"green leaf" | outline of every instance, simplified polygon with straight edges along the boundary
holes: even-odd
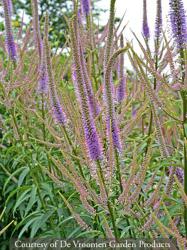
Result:
[[[74,218],[75,217],[71,216],[67,218],[66,218],[58,224],[58,228],[59,227],[63,224],[71,220],[75,221],[74,220]]]
[[[122,237],[127,236],[125,235],[130,233],[128,232],[131,227],[132,226],[127,226],[122,232],[120,236],[120,238],[124,238]]]
[[[25,211],[25,216],[26,216],[34,204],[36,201],[37,203],[36,195],[37,191],[37,187],[35,186],[33,186],[30,194],[30,199],[28,203],[27,207]]]
[[[54,212],[53,210],[51,211],[46,212],[48,213],[42,214],[39,218],[38,216],[38,220],[37,220],[33,223],[30,235],[31,239],[32,238],[36,235],[37,231],[42,227]]]
[[[24,179],[29,172],[30,171],[29,167],[25,167],[25,168],[19,177],[18,182],[18,186],[21,186],[23,182]]]
[[[26,217],[21,220],[22,221],[18,223],[14,229],[11,235],[12,237],[16,231],[17,230],[23,225],[26,224],[31,220],[33,219],[31,218],[34,218],[39,217],[37,216],[41,214],[37,211],[34,211],[34,212],[30,214]]]
[[[80,227],[75,228],[68,236],[67,239],[70,239],[75,237],[76,233],[80,231],[81,230]]]
[[[24,167],[20,167],[22,168],[19,168],[11,174],[7,180],[6,181],[3,188],[3,192],[4,192],[6,188],[13,176],[14,176],[20,172],[24,169],[26,168]]]
[[[31,186],[27,187],[25,191],[22,193],[21,194],[17,200],[13,210],[13,214],[14,214],[17,208],[26,200],[30,197],[30,193],[29,195],[28,192],[31,191],[31,187],[29,187]]]
[[[102,233],[100,231],[96,230],[92,230],[88,231],[82,232],[75,237],[77,238],[85,237],[86,238],[85,236],[87,236],[91,234],[93,236],[91,237],[96,236],[98,236]]]
[[[187,136],[187,124],[185,122],[184,125],[185,133]]]
[[[6,208],[5,206],[3,209],[3,210],[0,215],[0,220],[1,220],[5,212]]]
[[[35,218],[30,219],[24,226],[20,232],[18,237],[21,238],[25,231],[27,231],[29,227],[34,221],[38,220],[38,217],[33,217]]]

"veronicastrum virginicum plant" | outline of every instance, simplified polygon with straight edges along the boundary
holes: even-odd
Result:
[[[0,144],[2,151],[0,162],[3,204],[7,207],[3,212],[4,238],[11,236],[41,237],[82,237],[114,239],[135,238],[141,237],[150,238],[175,238],[180,249],[185,249],[186,217],[186,175],[187,171],[186,156],[186,19],[182,1],[176,0],[170,1],[170,15],[174,46],[162,28],[162,0],[157,0],[157,7],[153,52],[150,43],[151,35],[147,13],[149,9],[147,2],[143,0],[143,33],[145,47],[135,33],[135,38],[138,42],[143,53],[143,57],[139,56],[130,42],[126,43],[124,27],[115,24],[115,0],[110,1],[109,21],[101,34],[92,17],[92,0],[73,1],[74,7],[72,18],[68,20],[67,41],[64,47],[68,51],[56,53],[51,47],[48,36],[50,16],[46,13],[44,29],[41,28],[38,12],[38,4],[36,0],[32,0],[32,22],[24,33],[22,28],[14,33],[11,23],[11,17],[13,10],[10,6],[10,0],[3,0],[5,33],[5,42],[1,41],[2,47],[7,48],[0,60],[0,74],[1,102],[0,110],[2,117],[2,132]],[[132,72],[124,69],[126,63],[124,54],[128,55],[133,68]]]

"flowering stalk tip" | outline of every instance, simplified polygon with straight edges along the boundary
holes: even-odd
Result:
[[[45,34],[44,41],[45,57],[46,67],[48,79],[49,89],[49,91],[51,103],[53,114],[55,118],[60,124],[65,125],[66,121],[66,116],[62,109],[58,96],[56,90],[55,82],[52,67],[51,56],[51,52],[48,40],[48,15],[46,15],[45,26]]]
[[[45,49],[45,45],[42,41],[41,43],[41,58],[39,68],[39,86],[38,88],[39,92],[44,94],[47,93],[48,89],[48,79],[46,62]]]
[[[143,25],[142,29],[144,37],[147,39],[151,38],[150,37],[150,33],[148,24],[147,15],[147,1],[145,0],[143,0]]]
[[[16,47],[15,44],[12,29],[11,19],[12,9],[12,4],[11,0],[3,0],[3,5],[5,20],[5,25],[6,39],[6,43],[8,54],[10,59],[15,62],[17,57]]]
[[[157,0],[157,11],[155,23],[155,38],[158,39],[159,39],[161,34],[162,28],[162,2],[161,0]]]
[[[187,27],[186,18],[183,1],[181,0],[171,0],[169,1],[170,9],[170,14],[169,12],[171,26],[174,39],[178,48],[179,49],[183,49],[187,43]]]
[[[35,45],[38,50],[39,57],[41,60],[42,48],[42,42],[40,30],[39,18],[38,11],[38,1],[36,0],[32,0],[32,9],[33,23],[33,27],[34,37]]]
[[[90,0],[81,0],[81,3],[82,11],[86,17],[87,16],[90,14]]]
[[[71,29],[70,28],[71,34],[72,49],[74,66],[73,71],[73,77],[74,81],[76,84],[77,93],[80,104],[82,120],[86,145],[88,149],[89,155],[91,160],[97,161],[97,160],[101,159],[102,155],[102,151],[100,143],[99,138],[91,110],[91,109],[88,96],[88,90],[86,90],[85,80],[87,80],[87,77],[85,78],[83,61],[80,44],[79,37],[79,35],[77,27],[77,16],[75,16],[72,22]]]
[[[124,73],[124,56],[125,55],[121,54],[119,60],[119,70],[118,74],[119,80],[119,85],[117,89],[117,98],[118,102],[122,102],[124,100],[126,92],[125,94],[125,90],[126,80]],[[121,35],[120,40],[120,48],[123,48],[124,46],[124,42],[123,35]]]

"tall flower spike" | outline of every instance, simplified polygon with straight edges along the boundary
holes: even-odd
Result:
[[[47,66],[45,54],[45,45],[41,40],[41,58],[39,68],[39,84],[38,88],[39,92],[45,94],[43,93],[47,93],[48,89],[48,83]]]
[[[104,72],[105,72],[107,65],[108,62],[111,55],[112,46],[113,40],[114,26],[115,10],[115,4],[116,0],[111,0],[110,5],[110,14],[109,21],[108,32],[106,44],[105,48],[104,61]]]
[[[162,28],[162,2],[161,0],[157,0],[157,11],[155,23],[155,38],[158,39],[159,39],[161,34]]]
[[[148,24],[147,15],[147,0],[143,0],[143,25],[142,29],[144,37],[148,40],[150,37],[150,33]]]
[[[38,50],[39,57],[41,60],[42,48],[42,43],[40,31],[39,17],[38,12],[38,1],[36,0],[32,0],[32,8],[33,24],[33,30],[34,34],[35,46],[36,46]]]
[[[80,52],[79,48],[79,44],[77,38],[78,38],[77,21],[77,16],[74,16],[70,31],[71,31],[71,35],[72,49],[74,63],[75,71],[76,82],[77,88],[77,92],[79,96],[80,105],[84,131],[85,139],[89,154],[91,160],[98,160],[100,159],[102,155],[102,151],[98,135],[94,121],[92,114],[90,111],[90,106],[88,100],[87,94],[86,93],[83,74],[81,66]]]
[[[117,90],[117,98],[118,102],[122,102],[124,100],[126,92],[125,94],[126,80],[124,73],[124,56],[125,55],[121,54],[119,60],[119,70],[118,74],[119,80],[119,84]],[[124,42],[123,35],[121,35],[120,40],[120,48],[123,48],[124,46]]]
[[[105,94],[106,110],[106,114],[107,134],[107,138],[109,143],[110,134],[112,133],[113,144],[115,148],[116,149],[120,151],[121,151],[121,144],[119,132],[119,128],[118,128],[116,119],[115,114],[114,106],[113,101],[112,89],[111,85],[112,75],[112,69],[116,59],[118,55],[125,52],[127,49],[126,47],[115,52],[111,58],[110,58],[106,69],[104,82],[105,84]]]
[[[111,0],[110,5],[110,12],[109,23],[107,39],[105,48],[104,63],[104,100],[106,104],[106,120],[107,138],[109,143],[110,141],[110,134],[112,134],[112,138],[114,147],[119,150],[121,150],[121,144],[119,136],[119,131],[116,120],[115,115],[113,99],[113,91],[112,74],[113,60],[111,63],[110,58],[112,50],[113,36],[114,30],[115,4],[116,0]]]
[[[88,77],[86,80],[85,78],[85,74],[88,74],[84,72],[84,67],[86,67],[86,65],[83,66],[82,63],[83,63],[81,57],[81,48],[80,50],[81,68],[82,72],[83,70],[84,83],[84,87],[87,97],[89,104],[89,108],[94,118],[100,113],[100,109],[95,98],[91,84],[90,80],[89,80],[89,76],[86,77]],[[75,65],[72,65],[72,79],[74,84],[77,97],[79,101],[80,104],[81,102],[79,92],[77,84],[77,77],[76,72]]]
[[[90,0],[81,0],[81,3],[82,11],[86,17],[87,16],[88,16],[90,12]]]
[[[39,20],[38,7],[38,1],[36,0],[32,0],[32,8],[33,24],[33,28],[35,45],[37,49],[39,58],[39,84],[38,88],[39,92],[44,93],[46,93],[48,88],[48,79],[46,66],[45,57],[45,46],[43,43],[41,36]]]
[[[78,21],[81,26],[82,24],[82,10],[83,9],[79,8],[78,13]]]
[[[13,0],[7,0],[8,4],[8,7],[10,15],[12,15],[13,10],[12,1]]]
[[[84,80],[85,88],[87,94],[90,107],[90,109],[94,118],[100,113],[100,110],[97,102],[95,98],[93,90],[91,81],[89,77],[87,68],[83,54],[83,53],[80,42],[79,41],[80,53],[80,58],[81,64],[83,75]]]
[[[52,68],[51,57],[51,53],[49,44],[48,39],[48,16],[46,13],[45,26],[45,31],[44,44],[45,54],[46,66],[49,84],[49,91],[51,103],[53,114],[55,118],[57,121],[58,122],[63,125],[66,123],[66,116],[62,109],[58,96],[56,90],[54,77]]]
[[[16,48],[13,35],[12,29],[11,18],[12,8],[12,4],[11,0],[2,0],[3,4],[5,20],[5,25],[6,39],[6,43],[8,54],[10,59],[15,62],[17,57]]]
[[[104,75],[104,99],[106,99],[106,88],[109,87],[110,91],[110,93],[114,93],[114,87],[113,83],[112,74],[111,75],[110,82],[107,82],[106,84],[105,80],[106,70],[108,62],[112,53],[112,49],[114,34],[114,28],[115,10],[115,4],[116,0],[111,0],[110,3],[110,12],[108,28],[107,37],[104,54],[104,63],[103,67]],[[106,85],[107,83],[108,85],[107,87]]]
[[[187,26],[185,12],[183,2],[182,0],[171,0],[169,1],[170,9],[170,13],[169,13],[171,25],[173,36],[174,39],[178,48],[179,49],[180,49],[184,48],[187,43]]]

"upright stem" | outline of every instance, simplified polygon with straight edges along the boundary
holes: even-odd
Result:
[[[43,125],[42,129],[43,135],[43,139],[45,142],[46,138],[45,123],[45,113],[44,104],[45,106],[44,99],[44,95],[42,92],[42,113]]]
[[[17,134],[18,132],[19,139],[23,147],[24,147],[24,143],[23,138],[19,129],[19,127],[17,123],[16,117],[15,116],[14,111],[11,107],[10,112],[12,116],[13,121],[16,128]]]
[[[187,93],[183,93],[182,95],[183,105],[183,133],[184,153],[184,189],[186,196],[187,194],[187,150],[186,146],[187,138]],[[184,210],[184,220],[185,226],[186,236],[187,238],[187,208],[185,205]]]
[[[184,157],[184,189],[186,196],[187,194],[187,150],[186,146],[187,138],[187,94],[186,90],[182,90],[181,93],[182,100],[183,104],[183,139],[184,147],[183,145]],[[180,51],[181,66],[182,76],[182,83],[184,86],[185,82],[185,64],[186,64],[184,51],[182,48]],[[186,238],[187,236],[187,208],[185,205],[184,208],[184,218],[185,228]]]
[[[149,138],[152,132],[153,120],[153,114],[151,109],[150,118],[150,119],[148,131],[148,138],[147,145],[145,151],[146,155],[151,141],[151,138]]]
[[[45,119],[45,98],[43,92],[42,95],[42,111],[41,109],[42,114],[43,124],[42,128],[43,136],[43,140],[46,141],[46,134]],[[52,168],[51,167],[50,158],[49,160],[49,156],[47,153],[47,159],[49,171],[51,172]],[[55,194],[55,189],[53,183],[52,185],[52,189],[54,194]],[[58,207],[58,205],[56,199],[54,200],[56,207]],[[51,202],[53,203],[52,199],[50,197]],[[45,144],[45,149],[47,150],[46,146]]]
[[[120,190],[122,194],[123,191],[122,181],[121,174],[120,165],[119,158],[119,154],[117,150],[115,148],[115,153],[116,163],[117,171],[116,175],[118,182],[119,180],[120,186]],[[133,234],[131,229],[127,230],[129,231],[129,234],[132,239],[132,236]],[[127,224],[129,227],[130,225],[130,223],[128,218],[126,218]]]
[[[122,194],[123,188],[122,183],[121,172],[120,168],[119,155],[118,151],[115,149],[115,153],[116,163],[117,170],[116,175],[118,182],[119,180],[120,186],[120,190]]]
[[[71,140],[69,136],[65,127],[66,126],[62,126],[64,133],[67,139],[69,144],[72,148],[73,153],[76,157],[77,155],[76,149],[75,149]],[[85,179],[84,174],[82,168],[82,167],[79,160],[76,160],[78,165],[78,167],[82,177]]]
[[[155,71],[159,70],[158,69],[158,57],[159,43],[159,39],[156,39],[155,44]],[[150,119],[148,133],[148,137],[150,136],[152,132],[153,120],[153,114],[151,109]],[[157,84],[157,80],[155,76],[154,78],[153,85],[154,91],[156,91]],[[146,154],[151,140],[149,137],[146,149]]]
[[[88,46],[89,54],[88,52],[89,57],[88,55],[89,69],[89,73],[90,77],[92,74],[93,58],[93,53],[92,55],[93,49],[93,45],[92,32],[92,28],[91,15],[90,13],[87,17],[86,15],[86,23],[88,43],[89,43]]]
[[[184,145],[184,189],[186,196],[187,194],[187,154],[186,145]],[[185,224],[186,238],[187,236],[187,209],[185,205],[184,212],[184,220]],[[186,137],[185,135],[185,139],[186,141]],[[185,141],[184,143],[186,143]]]
[[[118,239],[119,239],[118,231],[116,226],[114,212],[110,202],[108,192],[104,178],[100,163],[101,162],[97,161],[98,171],[99,175],[100,175],[103,186],[104,186],[107,197],[107,204],[108,208],[111,218],[113,228],[116,241]]]

